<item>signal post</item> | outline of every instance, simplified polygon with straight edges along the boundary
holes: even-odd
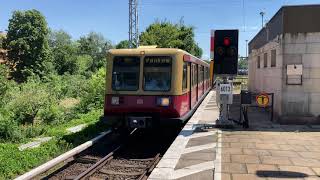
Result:
[[[229,107],[233,101],[233,78],[237,75],[238,67],[238,34],[239,34],[238,30],[216,30],[212,32],[213,38],[210,38],[214,41],[211,44],[211,48],[214,52],[213,51],[214,67],[214,75],[219,78],[217,83],[216,81],[217,93],[217,102],[220,109],[219,119],[217,121],[216,125],[219,126],[226,127],[233,126],[233,121],[229,119]]]

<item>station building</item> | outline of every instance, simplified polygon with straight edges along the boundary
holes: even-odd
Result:
[[[248,87],[251,92],[261,92],[274,93],[274,117],[279,123],[290,124],[320,123],[320,25],[319,21],[320,17],[320,5],[302,5],[300,6],[283,6],[259,32],[249,43],[249,76]]]

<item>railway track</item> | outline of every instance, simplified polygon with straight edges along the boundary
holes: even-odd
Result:
[[[153,131],[137,130],[133,131],[120,142],[119,141],[118,137],[113,137],[116,139],[110,140],[102,141],[90,149],[85,152],[83,152],[71,159],[62,167],[47,175],[37,178],[38,179],[46,179],[50,180],[63,179],[76,179],[74,180],[90,179],[94,180],[99,179],[147,179],[147,178],[160,160],[162,156],[175,138],[180,129],[166,129],[166,133],[163,133],[162,130]]]

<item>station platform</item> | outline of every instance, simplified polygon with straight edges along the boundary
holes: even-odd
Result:
[[[212,180],[214,176],[214,171],[216,156],[216,150],[218,135],[218,130],[214,128],[215,122],[219,114],[219,110],[216,104],[215,91],[210,91],[183,129],[169,148],[148,179],[153,180],[177,179],[182,180],[192,179]]]
[[[165,180],[169,179],[190,180],[253,180],[257,179],[262,180],[288,179],[301,180],[320,180],[320,125],[283,125],[271,120],[268,112],[264,109],[249,108],[248,112],[250,128],[244,129],[240,126],[236,125],[231,129],[221,129],[215,128],[215,122],[219,114],[219,110],[216,104],[216,94],[213,89],[203,101],[197,110],[179,134],[149,177],[150,180]],[[230,117],[233,119],[239,118],[239,112],[240,94],[234,94],[233,104],[230,108]]]

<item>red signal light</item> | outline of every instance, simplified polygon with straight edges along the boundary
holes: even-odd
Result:
[[[231,43],[231,39],[229,37],[225,37],[223,41],[223,43],[225,46],[229,46]]]

